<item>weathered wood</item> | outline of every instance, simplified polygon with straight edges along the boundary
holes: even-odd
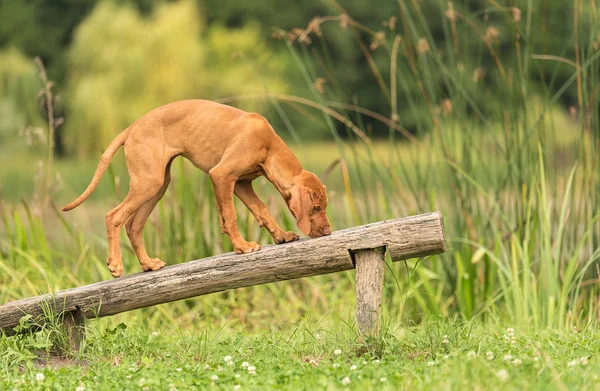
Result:
[[[366,250],[360,250],[355,253],[357,321],[359,333],[363,335],[377,334],[380,329],[381,301],[384,281],[385,261],[385,248],[381,247],[376,249]]]
[[[63,316],[63,325],[66,335],[70,349],[76,351],[80,350],[81,345],[85,339],[85,318],[82,310],[78,306],[73,311],[65,313]]]
[[[411,217],[389,220],[334,232],[329,236],[311,239],[305,239],[287,244],[268,246],[258,252],[241,255],[230,253],[166,267],[158,271],[131,275],[112,280],[57,292],[54,296],[46,295],[10,302],[0,307],[0,330],[10,334],[23,314],[30,314],[43,322],[42,304],[51,306],[55,313],[72,312],[79,306],[85,318],[95,318],[211,293],[248,286],[342,271],[354,268],[352,253],[359,250],[386,247],[394,261],[440,253],[446,249],[441,212],[436,212]]]

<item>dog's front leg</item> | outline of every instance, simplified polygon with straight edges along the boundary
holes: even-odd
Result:
[[[260,245],[255,242],[248,242],[242,238],[237,226],[237,217],[233,200],[234,189],[237,178],[230,174],[221,170],[217,166],[209,172],[213,186],[214,191],[216,198],[219,211],[221,228],[222,232],[228,236],[232,243],[236,253],[247,253],[260,250]]]
[[[260,226],[267,229],[277,244],[279,244],[294,241],[299,239],[299,236],[294,232],[290,231],[286,232],[279,227],[271,215],[267,207],[258,196],[254,190],[250,181],[238,181],[235,186],[235,194],[251,212]]]

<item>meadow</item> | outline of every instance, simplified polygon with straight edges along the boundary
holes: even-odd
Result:
[[[344,13],[313,24],[282,41],[308,90],[310,99],[268,92],[222,98],[233,105],[246,100],[266,100],[283,125],[278,129],[306,168],[318,174],[326,185],[330,202],[328,213],[334,230],[386,219],[437,210],[442,211],[450,250],[439,256],[387,264],[381,334],[366,343],[356,334],[353,271],[235,290],[158,306],[89,322],[89,337],[81,353],[65,351],[59,327],[17,337],[0,337],[0,387],[10,389],[189,389],[214,387],[241,389],[273,388],[290,389],[598,389],[600,293],[599,155],[598,60],[596,14],[576,13],[572,41],[579,43],[573,53],[541,55],[530,31],[544,20],[527,4],[517,18],[513,8],[493,4],[485,10],[504,22],[502,44],[511,48],[510,56],[499,58],[496,32],[475,17],[442,11],[439,17],[446,39],[437,47],[427,17],[417,5],[398,2],[404,31],[389,29],[387,40]],[[27,136],[0,146],[3,162],[0,174],[0,303],[112,278],[105,267],[106,245],[103,214],[125,197],[127,178],[121,151],[90,200],[66,215],[57,210],[85,189],[97,162],[93,157],[54,159],[51,143],[37,142],[38,150],[27,145]],[[173,165],[173,184],[147,223],[144,238],[148,251],[171,265],[233,250],[221,232],[209,178],[180,158]],[[377,115],[358,105],[339,102],[333,82],[324,89],[316,83],[319,67],[326,67],[331,55],[326,44],[308,46],[302,37],[318,37],[316,25],[333,24],[343,32],[355,28],[376,42],[388,62],[365,55],[383,99],[389,102],[390,116]],[[283,229],[295,229],[295,223],[280,197],[265,179],[255,181],[255,187]],[[285,110],[301,108],[309,124],[323,124],[330,131],[326,141],[306,141],[302,135],[311,131],[290,122]],[[259,228],[241,203],[237,203],[239,228],[246,239],[270,244],[270,236]],[[137,261],[123,234],[125,274],[139,272]],[[368,116],[390,128],[387,137],[375,137],[364,121]],[[419,120],[409,135],[403,127],[397,97],[406,102],[405,115]],[[476,41],[477,55],[462,48],[455,36],[457,29]],[[567,91],[577,98],[571,107],[559,103]],[[377,70],[383,67],[391,69],[387,80]],[[556,81],[560,72],[569,74],[563,84]],[[482,69],[494,88],[484,85]],[[532,83],[530,75],[546,75]]]

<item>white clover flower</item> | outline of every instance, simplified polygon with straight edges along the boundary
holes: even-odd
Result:
[[[516,366],[520,366],[522,364],[522,360],[517,358],[517,360],[516,358],[513,362],[513,364]]]
[[[385,377],[381,377],[380,380],[380,382],[386,382],[387,380],[387,378]]]
[[[140,387],[143,387],[145,384],[145,380],[146,382],[145,378],[141,378],[139,381],[139,383],[138,383]]]
[[[504,361],[509,361],[513,359],[511,358],[513,358],[511,354],[508,353],[504,355],[503,358]]]
[[[85,385],[83,384],[81,384],[77,386],[75,390],[76,391],[85,391]]]
[[[567,363],[568,368],[569,367],[571,367],[575,366],[579,364],[579,361],[577,360],[573,360]]]
[[[444,359],[448,359],[451,357],[447,354],[443,356]]]
[[[475,351],[472,350],[467,353],[467,358],[469,359],[473,359],[477,357],[477,355]]]
[[[249,363],[244,361],[241,365],[243,367],[241,368],[246,368],[250,365]]]
[[[234,385],[233,389],[235,390],[239,390],[241,387],[241,385],[237,384],[235,385]]]
[[[205,364],[204,369],[205,370],[209,370],[210,369],[210,365],[209,364]]]
[[[227,363],[231,362],[232,361],[232,357],[228,355],[224,357],[224,362]]]
[[[340,349],[336,349],[334,352],[335,355],[340,355],[342,354],[342,350]]]
[[[218,375],[212,375],[210,379],[212,380],[210,381],[214,381],[213,382],[218,380],[219,379]]]
[[[321,333],[319,332],[315,334],[316,341],[317,340],[322,340],[323,337]]]
[[[356,365],[352,365],[351,367],[350,365],[350,370],[356,370],[357,368],[357,366]]]
[[[247,369],[248,369],[248,373],[253,375],[256,374],[256,367],[254,366],[248,366]]]
[[[42,373],[37,373],[36,376],[36,380],[39,382],[43,382],[45,379],[45,375]]]
[[[588,364],[588,358],[586,357],[581,357],[580,360],[581,365],[585,365],[584,366]]]
[[[449,336],[445,335],[444,334],[442,342],[444,344],[448,344],[449,342],[448,337]]]
[[[489,351],[487,352],[486,353],[486,357],[488,361],[490,361],[494,360],[495,356],[494,356],[493,352]]]
[[[333,368],[338,368],[339,366],[339,364],[338,363],[334,363],[333,366]]]
[[[157,331],[155,331],[150,334],[154,337],[157,337],[159,334],[159,332]]]
[[[218,371],[223,371],[223,368],[219,365],[217,368]]]
[[[374,361],[373,359],[373,363],[377,364],[381,362],[380,361],[379,359],[375,359]]]
[[[343,378],[341,382],[342,382],[342,384],[346,385],[350,384],[351,381],[349,377],[344,377],[346,378]]]
[[[181,369],[183,368],[180,367],[176,368],[177,373],[178,372],[181,372],[183,370]]]
[[[509,377],[509,374],[507,370],[506,369],[502,369],[495,374],[498,379],[503,382],[507,381]]]
[[[170,384],[169,385],[169,391],[175,391],[177,390],[176,386],[172,383]]]
[[[129,370],[130,372],[134,372],[138,369],[135,367],[130,367]]]
[[[435,366],[435,361],[430,361],[426,364],[430,367]]]
[[[145,386],[141,389],[144,391],[148,391],[149,389],[149,387],[147,386]]]
[[[236,378],[240,378],[240,374],[239,373],[235,373],[234,376]]]
[[[507,328],[506,332],[508,337],[513,337],[514,335],[514,328]]]
[[[126,375],[126,379],[131,379],[132,376],[130,375]]]

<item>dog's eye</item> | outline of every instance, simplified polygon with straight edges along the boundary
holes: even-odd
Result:
[[[317,211],[321,210],[321,206],[319,205],[315,205],[314,208],[314,210],[318,210]]]

